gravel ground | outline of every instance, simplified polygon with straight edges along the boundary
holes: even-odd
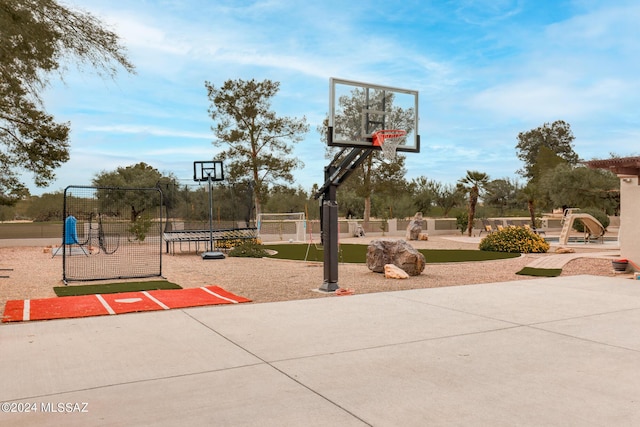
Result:
[[[221,260],[202,260],[200,256],[192,254],[162,255],[162,273],[165,278],[185,288],[216,284],[238,295],[249,298],[256,303],[315,298],[335,297],[334,295],[317,292],[323,281],[323,265],[319,263],[268,259],[228,258]],[[403,280],[385,279],[384,275],[371,272],[364,264],[339,264],[339,287],[353,289],[356,294],[387,291],[450,286],[533,279],[533,277],[514,274],[540,256],[552,256],[551,250],[549,254],[528,254],[514,259],[495,261],[460,263],[427,264],[423,274]],[[37,246],[9,246],[0,248],[0,299],[0,313],[4,313],[4,306],[7,300],[55,297],[53,286],[62,286],[62,257],[51,257],[51,247]],[[562,275],[588,275],[614,276],[610,259],[581,258],[568,262],[563,269]],[[477,249],[477,243],[461,241],[435,236],[424,242],[410,242],[414,247],[430,249]],[[602,251],[604,247],[596,245],[592,248],[577,248],[580,252]],[[344,243],[369,243],[363,239],[342,239]],[[83,285],[88,282],[71,282],[69,286]]]

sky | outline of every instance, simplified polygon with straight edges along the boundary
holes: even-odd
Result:
[[[272,100],[272,109],[280,116],[306,118],[310,129],[293,153],[305,166],[295,171],[295,185],[309,192],[314,183],[322,184],[326,145],[317,130],[329,111],[329,81],[331,77],[419,91],[419,128],[421,152],[406,154],[407,180],[421,176],[447,184],[454,183],[470,170],[484,172],[492,179],[521,179],[516,171],[523,166],[516,154],[517,135],[560,119],[569,123],[575,137],[574,150],[583,160],[639,154],[640,128],[640,1],[631,0],[317,0],[313,2],[294,0],[65,0],[65,4],[93,13],[119,35],[137,72],[133,76],[122,70],[112,79],[99,77],[87,67],[79,70],[70,65],[63,82],[55,79],[43,96],[47,112],[71,125],[70,160],[57,170],[57,178],[48,188],[29,187],[33,195],[62,190],[69,185],[89,185],[97,173],[144,162],[167,174],[172,173],[185,184],[193,184],[193,161],[211,159],[225,147],[215,147],[205,80],[220,88],[229,79],[278,81],[281,88]]]

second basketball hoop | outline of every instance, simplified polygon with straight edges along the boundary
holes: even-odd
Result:
[[[373,138],[373,146],[377,146],[381,148],[383,157],[388,160],[392,160],[396,158],[397,150],[398,146],[406,139],[407,132],[404,130],[394,129],[392,130],[382,130],[374,132],[372,136]]]

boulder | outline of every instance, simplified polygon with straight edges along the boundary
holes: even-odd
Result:
[[[407,279],[409,276],[405,271],[393,264],[387,264],[385,265],[384,266],[384,272],[385,278],[398,279]]]
[[[392,264],[398,267],[411,276],[416,276],[421,274],[425,267],[425,257],[404,240],[384,239],[375,239],[369,244],[367,250],[367,267],[374,272],[383,273],[385,270],[384,266],[387,264]]]
[[[424,232],[421,232],[418,237],[418,240],[424,241],[428,241],[429,238],[428,233]]]
[[[575,250],[572,248],[560,247],[555,250],[555,253],[559,254],[574,253],[575,253]]]
[[[418,240],[423,228],[423,220],[421,212],[417,212],[407,227],[406,234],[406,240]]]
[[[365,232],[362,226],[356,221],[348,221],[348,231],[350,236],[355,237],[363,237],[365,236]]]

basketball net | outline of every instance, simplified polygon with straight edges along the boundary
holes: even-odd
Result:
[[[392,160],[396,158],[397,148],[405,139],[406,135],[406,130],[383,130],[377,131],[372,134],[373,140],[373,146],[377,146],[381,147],[383,157],[388,160]]]

